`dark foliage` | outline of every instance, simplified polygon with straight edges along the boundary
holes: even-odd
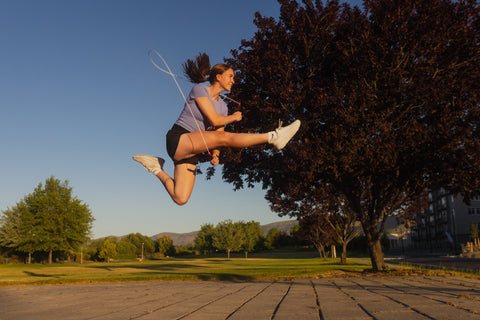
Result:
[[[339,196],[362,223],[371,254],[374,271],[385,267],[380,244],[384,218],[410,211],[419,205],[425,189],[442,187],[454,193],[469,195],[480,186],[479,96],[480,92],[479,34],[480,28],[479,6],[476,1],[406,0],[365,0],[363,10],[333,1],[327,2],[304,0],[302,4],[289,0],[281,0],[281,14],[278,21],[257,14],[254,21],[259,30],[251,40],[244,40],[228,63],[240,71],[232,97],[242,102],[243,121],[230,126],[231,131],[265,132],[272,130],[279,118],[288,123],[295,119],[302,119],[302,127],[291,143],[282,152],[274,152],[268,145],[236,151],[232,149],[223,154],[223,179],[238,188],[259,183],[268,191],[266,197],[279,214],[295,215],[306,201],[313,203],[326,201],[320,190],[332,191],[337,204]]]

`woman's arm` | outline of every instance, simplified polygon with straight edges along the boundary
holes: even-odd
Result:
[[[195,99],[195,100],[201,111],[206,117],[214,127],[219,127],[236,121],[240,121],[242,118],[242,113],[238,111],[228,116],[218,115],[208,97],[199,97]]]

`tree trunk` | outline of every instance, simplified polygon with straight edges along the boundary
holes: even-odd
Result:
[[[245,259],[248,259],[248,251],[245,251]]]
[[[28,254],[28,260],[27,264],[31,264],[31,257],[32,255],[30,251]]]
[[[48,264],[52,264],[53,250],[51,250],[49,251]]]
[[[373,273],[374,272],[384,271],[386,268],[384,260],[384,257],[381,245],[381,237],[383,230],[378,230],[379,221],[376,219],[367,219],[361,221],[363,230],[364,231],[370,255]]]
[[[230,260],[230,249],[227,249],[227,260]]]
[[[386,268],[384,260],[384,256],[382,251],[380,238],[373,240],[372,241],[371,236],[367,236],[367,243],[370,253],[371,262],[372,266],[373,272],[384,271]]]
[[[341,264],[346,264],[347,260],[347,244],[348,244],[345,240],[342,244],[341,262]]]
[[[331,256],[332,258],[336,258],[337,257],[336,254],[336,249],[335,245],[331,245]]]
[[[324,247],[323,245],[316,245],[317,250],[319,254],[320,258],[324,258],[325,259],[326,257]]]

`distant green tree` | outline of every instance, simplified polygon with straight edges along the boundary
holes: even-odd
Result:
[[[92,260],[96,261],[100,260],[99,255],[99,254],[103,247],[103,244],[106,239],[105,238],[102,238],[98,239],[94,239],[87,242],[85,253],[88,258]]]
[[[99,258],[104,259],[108,264],[111,260],[111,259],[117,255],[117,247],[115,241],[111,239],[107,238],[103,243],[103,245],[102,249],[99,254]]]
[[[200,230],[194,240],[195,245],[197,249],[203,252],[203,254],[209,254],[213,252],[214,248],[213,241],[213,237],[215,232],[215,228],[213,224],[203,224],[200,229]]]
[[[15,214],[19,211],[18,207],[21,206],[21,203],[17,203],[16,207],[5,209],[7,210],[2,211],[2,217],[0,217],[0,246],[8,248],[13,248],[18,247],[21,242],[23,238],[21,229],[22,227],[22,218],[20,214]]]
[[[31,195],[27,196],[27,205],[34,218],[34,225],[32,229],[32,234],[36,239],[36,245],[38,249],[49,253],[48,260],[51,265],[53,251],[62,251],[68,254],[85,242],[90,232],[91,225],[94,220],[88,207],[76,198],[72,196],[72,188],[68,186],[68,181],[62,182],[52,176],[46,180],[44,186],[40,183]]]
[[[150,255],[154,253],[155,251],[155,244],[153,240],[149,237],[141,234],[139,233],[131,233],[126,236],[126,241],[130,242],[136,248],[136,253],[139,257],[142,253],[142,247],[143,249],[143,254],[146,255]]]
[[[175,249],[175,255],[178,256],[192,255],[196,254],[195,250],[195,246],[193,243],[189,243],[191,244],[188,244],[180,246],[176,246]]]
[[[266,249],[271,250],[276,248],[279,244],[282,237],[282,233],[279,229],[275,228],[271,228],[267,233],[264,245]]]
[[[243,227],[244,233],[244,241],[242,247],[245,254],[245,258],[248,259],[248,252],[252,252],[259,243],[263,235],[263,231],[261,228],[259,222],[251,221],[246,223],[242,222],[238,223]]]
[[[242,227],[239,223],[234,223],[230,220],[226,220],[217,224],[213,238],[213,243],[216,248],[220,250],[227,250],[227,256],[230,261],[230,253],[233,251],[238,251],[242,249],[242,245],[244,242],[245,236],[244,231]]]
[[[117,244],[117,248],[118,256],[121,256],[123,260],[124,259],[135,259],[137,254],[138,248],[133,244],[125,237],[123,237],[115,244]]]
[[[304,240],[300,238],[300,225],[297,223],[290,228],[289,233],[290,243],[294,246],[305,246],[308,244]]]
[[[300,228],[299,224],[296,224],[292,226],[289,231],[290,236],[295,239],[296,236],[295,236],[297,232],[298,232]]]
[[[28,258],[27,263],[30,264],[32,255],[35,250],[33,240],[34,240],[29,233],[32,225],[32,216],[26,205],[24,200],[17,203],[14,207],[2,211],[2,215],[0,218],[0,246],[6,248],[11,251],[15,251],[19,252],[28,253]]]
[[[78,249],[88,238],[94,219],[88,206],[72,195],[72,190],[67,181],[62,182],[52,176],[45,181],[45,186],[41,183],[28,195],[14,207],[3,212],[3,216],[0,235],[2,243],[16,250],[29,254],[29,260],[33,252],[43,251],[48,253],[48,262],[52,263],[54,250],[69,255]]]
[[[164,237],[158,238],[155,242],[156,251],[165,256],[173,256],[175,253],[175,248],[173,244],[173,240],[169,237],[165,235]]]

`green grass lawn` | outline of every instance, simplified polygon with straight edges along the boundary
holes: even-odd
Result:
[[[224,254],[211,257],[201,257],[197,256],[156,260],[103,263],[87,263],[55,264],[51,265],[41,264],[14,264],[0,265],[0,286],[42,284],[93,283],[108,282],[186,280],[275,280],[295,278],[308,278],[338,276],[358,276],[370,274],[371,266],[368,259],[349,259],[346,265],[339,264],[339,259],[320,259],[314,251],[283,251],[279,250],[260,254],[250,254],[248,260],[241,254],[233,254],[231,260],[227,260]],[[414,275],[419,274],[462,274],[441,270],[427,270],[416,267],[397,266],[386,274]]]
[[[371,265],[350,260],[346,265],[339,264],[337,259],[322,259],[299,255],[286,257],[279,253],[265,257],[260,257],[253,255],[247,259],[243,258],[239,255],[235,255],[231,260],[217,257],[209,258],[177,258],[138,262],[66,264],[55,264],[51,265],[35,264],[30,265],[20,264],[0,265],[0,285],[51,284],[135,281],[168,280],[253,280],[332,276],[330,275],[360,274]]]

